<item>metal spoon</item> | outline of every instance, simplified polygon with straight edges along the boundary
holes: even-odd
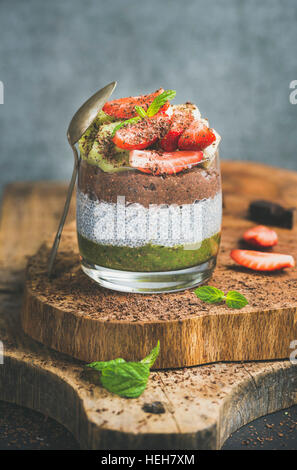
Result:
[[[74,115],[69,125],[67,133],[67,138],[74,155],[74,166],[64,208],[54,242],[51,251],[48,264],[48,276],[51,276],[55,259],[67,214],[69,209],[71,199],[80,163],[80,159],[75,145],[82,136],[94,121],[98,113],[106,102],[116,87],[117,82],[112,82],[97,92],[84,103]]]

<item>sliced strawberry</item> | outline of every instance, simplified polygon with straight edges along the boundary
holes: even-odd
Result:
[[[168,101],[159,109],[158,114],[164,114],[171,118],[172,114],[172,111],[170,109],[171,106],[169,101]]]
[[[257,251],[245,250],[233,249],[230,254],[231,258],[237,263],[247,268],[258,271],[273,271],[281,269],[288,267],[295,267],[295,262],[293,257],[289,255],[274,253],[261,252]]]
[[[125,126],[119,129],[118,130],[112,140],[117,147],[128,150],[137,149],[144,149],[156,142],[156,140],[166,133],[170,124],[170,118],[164,113],[160,113],[150,118],[146,118],[141,120],[135,124]]]
[[[200,121],[194,120],[190,125],[181,135],[178,140],[178,148],[185,150],[202,150],[212,144],[216,139],[214,132],[207,126],[203,120],[198,120]]]
[[[168,132],[160,142],[162,149],[170,152],[176,150],[178,146],[178,142],[179,138],[187,127],[188,127],[194,119],[193,113],[189,110],[185,109],[181,110],[182,109],[176,109],[173,114],[170,128]]]
[[[118,119],[129,119],[137,115],[135,109],[135,105],[143,107],[146,111],[155,98],[159,95],[165,91],[161,88],[154,93],[146,95],[131,97],[122,98],[107,102],[102,108],[105,113]]]
[[[260,225],[252,228],[248,230],[244,233],[243,238],[246,242],[252,245],[262,247],[272,247],[278,243],[278,238],[277,233],[273,230],[265,226]]]
[[[131,166],[138,169],[143,172],[156,175],[165,174],[175,174],[198,164],[203,159],[203,152],[197,151],[186,151],[164,152],[158,152],[154,150],[142,150],[144,151],[134,150],[130,152],[129,162]]]

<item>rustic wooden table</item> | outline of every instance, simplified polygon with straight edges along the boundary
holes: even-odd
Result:
[[[19,404],[39,411],[54,418],[70,430],[84,449],[213,449],[220,448],[229,435],[244,424],[258,417],[297,403],[297,367],[287,360],[262,362],[242,362],[207,364],[199,367],[153,372],[147,389],[139,399],[128,400],[110,394],[100,387],[86,380],[82,363],[67,356],[52,350],[31,339],[23,333],[20,322],[24,273],[27,257],[35,253],[39,245],[55,231],[66,192],[66,185],[55,183],[16,183],[7,187],[3,197],[0,231],[0,338],[4,346],[4,364],[0,366],[0,399]],[[264,166],[240,162],[222,162],[223,184],[227,213],[229,205],[243,211],[242,200],[237,194],[246,193],[246,201],[256,198],[268,198],[289,206],[296,204],[297,192],[297,174]],[[143,404],[161,400],[166,411],[162,414],[147,413],[143,408]],[[68,219],[74,219],[75,213],[73,204]],[[294,327],[297,323],[295,306]]]

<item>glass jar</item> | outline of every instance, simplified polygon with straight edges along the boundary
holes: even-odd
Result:
[[[222,207],[221,183],[218,152],[209,160],[203,160],[200,164],[180,173],[163,176],[144,173],[136,169],[122,167],[120,172],[104,172],[97,166],[82,159],[79,170],[77,194],[77,229],[82,268],[87,275],[104,287],[119,291],[145,293],[172,292],[197,286],[208,279],[214,270],[220,242]]]

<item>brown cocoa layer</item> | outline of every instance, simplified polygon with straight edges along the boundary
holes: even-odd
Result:
[[[175,175],[157,176],[142,173],[136,170],[129,170],[124,172],[112,173],[105,173],[97,167],[89,164],[83,160],[80,167],[78,184],[80,190],[86,194],[92,199],[97,199],[103,201],[117,203],[117,196],[124,196],[127,203],[139,203],[148,208],[150,204],[175,204],[179,205],[192,203],[197,200],[213,197],[220,191],[221,187],[220,172],[215,168],[206,169],[199,167],[195,167],[188,171],[179,173]]]

